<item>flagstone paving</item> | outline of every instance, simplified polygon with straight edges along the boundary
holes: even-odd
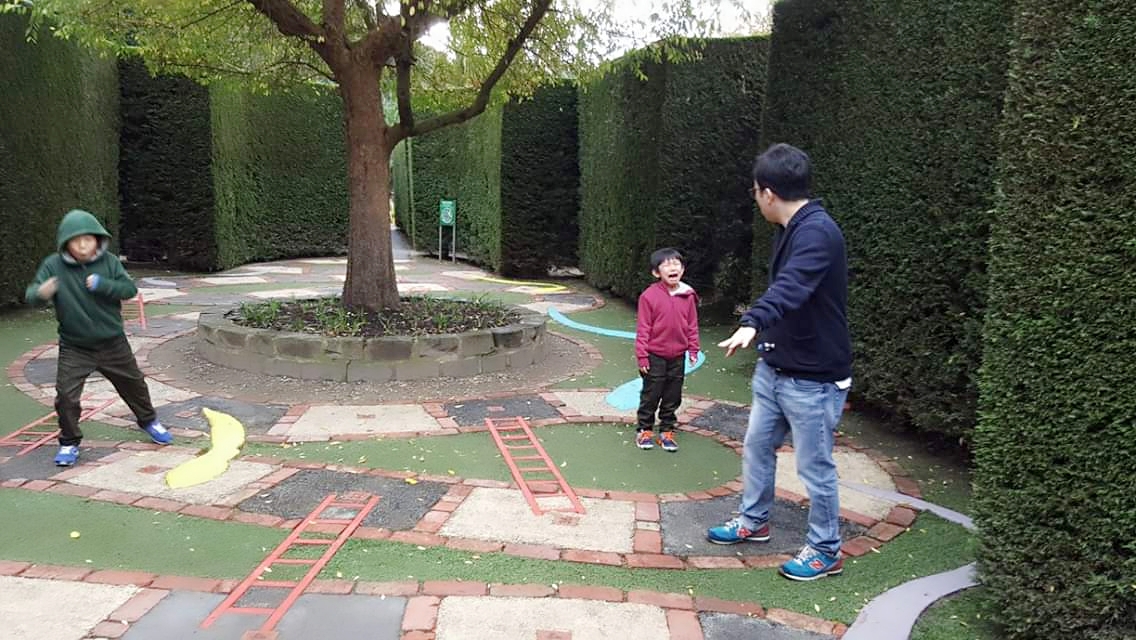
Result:
[[[98,501],[282,528],[292,527],[329,494],[361,490],[381,497],[378,507],[364,521],[358,536],[575,562],[628,567],[745,569],[773,565],[798,548],[807,513],[790,448],[780,454],[772,542],[723,547],[705,541],[705,526],[729,518],[737,508],[739,479],[723,477],[721,486],[688,493],[636,493],[608,488],[579,490],[585,513],[550,512],[537,517],[511,482],[374,468],[362,457],[331,464],[312,462],[286,448],[291,442],[373,440],[415,437],[438,443],[436,456],[447,456],[446,437],[483,430],[486,418],[524,417],[544,429],[579,422],[633,422],[633,412],[615,410],[604,401],[609,389],[567,389],[503,392],[462,399],[368,403],[322,402],[281,397],[263,403],[233,396],[231,388],[185,388],[174,372],[154,374],[146,354],[193,332],[195,311],[168,317],[152,316],[145,331],[134,325],[132,339],[162,421],[175,432],[179,446],[161,448],[137,442],[138,431],[123,432],[123,442],[86,441],[79,466],[62,471],[50,465],[51,446],[17,457],[13,447],[0,447],[0,479],[5,487],[66,493]],[[662,638],[813,640],[839,635],[843,626],[801,614],[764,612],[758,604],[701,602],[679,595],[514,585],[432,583],[369,586],[327,580],[303,595],[277,628],[281,638],[564,639],[616,638],[633,628],[636,636]],[[121,578],[128,585],[104,589],[85,583],[37,580],[34,566],[0,561],[0,592],[19,593],[20,606],[43,612],[34,616],[2,608],[14,599],[0,597],[0,616],[29,621],[29,638],[239,638],[257,622],[225,620],[207,631],[196,627],[233,584],[172,588],[178,579]],[[264,298],[313,297],[337,291],[337,286],[296,286],[341,278],[345,260],[330,258],[245,266],[223,275],[150,279],[144,289],[151,314],[163,304],[228,305]],[[898,536],[916,515],[894,491],[918,494],[917,486],[876,453],[842,443],[835,454],[842,479],[880,490],[872,495],[841,487],[846,553],[860,556]],[[570,290],[564,293],[482,280],[483,272],[428,260],[400,262],[400,292],[503,291],[530,297],[529,308],[570,312],[602,305],[597,295]],[[237,458],[217,479],[175,491],[164,484],[164,472],[195,457],[197,450],[180,445],[207,445],[204,406],[228,413],[243,421],[250,441],[281,446],[277,455]],[[688,396],[680,415],[682,438],[702,438],[737,451],[749,416],[746,407]],[[42,402],[51,400],[57,348],[41,344],[7,369],[14,385]],[[92,603],[87,617],[74,617],[75,629],[55,629],[41,603],[79,600]],[[97,417],[105,423],[131,425],[129,410],[119,400]],[[92,377],[86,389],[96,399],[117,397],[107,381]],[[126,625],[115,621],[112,612],[143,593]],[[39,596],[56,587],[76,589],[70,596]],[[603,357],[597,350],[577,340],[595,362]],[[573,454],[589,456],[584,439]]]

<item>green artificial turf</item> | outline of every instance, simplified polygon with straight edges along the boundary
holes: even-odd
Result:
[[[382,541],[350,540],[323,571],[323,577],[341,576],[345,578],[369,581],[424,580],[457,580],[519,584],[575,584],[709,596],[788,609],[850,624],[864,603],[888,589],[912,579],[957,568],[973,559],[970,534],[960,527],[930,515],[922,515],[909,532],[881,548],[880,552],[846,560],[844,575],[808,583],[791,582],[779,576],[774,569],[752,570],[671,570],[631,569],[588,564],[534,560],[497,553],[462,552],[442,547],[426,547]]]
[[[734,479],[740,473],[740,459],[733,451],[706,437],[680,434],[680,452],[673,454],[657,449],[642,452],[633,444],[634,426],[619,424],[573,424],[536,428],[535,432],[552,459],[572,487],[656,493],[674,493],[704,490]],[[250,443],[244,448],[244,455],[257,455],[439,475],[509,481],[511,476],[488,432],[412,439],[392,439],[327,443],[311,443],[287,446]]]
[[[23,309],[0,314],[0,362],[5,367],[21,355],[34,348],[56,339],[56,324],[53,312],[48,309]],[[10,433],[49,413],[51,410],[18,390],[7,378],[6,371],[3,380],[4,384],[0,387],[0,404],[4,409],[0,422],[0,434]]]
[[[285,530],[182,516],[49,493],[0,488],[0,501],[4,525],[0,537],[0,559],[105,569],[135,570],[161,574],[218,578],[237,578],[247,574],[288,534]],[[79,538],[70,538],[71,531],[79,532]]]
[[[999,640],[1002,636],[991,619],[983,588],[972,588],[935,604],[922,615],[912,631],[911,640]]]

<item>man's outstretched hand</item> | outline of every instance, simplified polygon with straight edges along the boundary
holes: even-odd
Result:
[[[750,327],[740,327],[727,339],[717,344],[726,350],[726,357],[731,357],[738,348],[748,348],[753,342],[757,334],[757,329]]]

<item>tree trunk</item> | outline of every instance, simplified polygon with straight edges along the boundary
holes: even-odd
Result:
[[[337,76],[343,101],[348,157],[349,217],[347,274],[342,296],[344,304],[365,307],[370,310],[395,309],[399,305],[390,234],[390,196],[389,165],[391,150],[387,147],[380,89],[380,70],[364,59],[355,58]]]

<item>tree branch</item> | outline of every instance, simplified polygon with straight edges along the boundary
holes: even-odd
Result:
[[[277,28],[283,35],[296,37],[308,40],[317,39],[324,35],[322,29],[313,22],[289,0],[247,0],[251,5],[275,24]]]
[[[346,22],[345,15],[346,11],[345,0],[323,0],[322,5],[322,24],[327,36],[328,41],[334,41],[339,44],[346,45],[345,34],[345,28]]]
[[[411,72],[413,61],[408,45],[407,50],[397,61],[397,84],[396,91],[399,120],[399,126],[412,131],[414,127],[414,116],[411,104]]]
[[[448,126],[466,121],[482,113],[487,106],[494,87],[506,72],[513,61],[548,10],[552,0],[534,0],[532,11],[515,37],[508,42],[506,49],[490,73],[482,84],[472,104],[462,109],[455,110],[423,121],[406,126],[402,122],[388,130],[388,135],[391,139],[391,146],[406,138],[427,133]],[[402,107],[400,98],[400,120]]]

